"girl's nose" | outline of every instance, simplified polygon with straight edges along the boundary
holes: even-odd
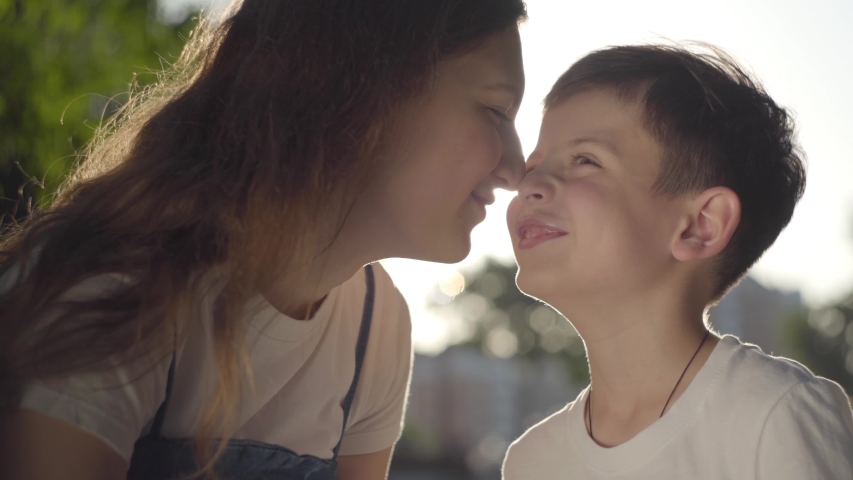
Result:
[[[514,191],[518,189],[519,184],[524,176],[525,169],[524,158],[519,138],[514,125],[502,136],[503,144],[504,142],[502,156],[498,165],[493,172],[493,175],[497,177],[499,181],[496,186],[508,190]]]

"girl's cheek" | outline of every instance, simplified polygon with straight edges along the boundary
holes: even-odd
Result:
[[[494,127],[479,125],[470,125],[460,133],[462,134],[457,140],[459,157],[458,161],[464,165],[466,170],[477,170],[484,178],[499,164],[502,153],[502,143],[500,135]]]
[[[503,147],[504,143],[501,135],[499,131],[494,129],[485,132],[484,147],[484,157],[488,159],[488,163],[490,167],[489,170],[490,171],[497,167],[500,162],[503,155]]]

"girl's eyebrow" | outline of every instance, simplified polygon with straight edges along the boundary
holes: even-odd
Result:
[[[513,105],[517,104],[522,96],[520,89],[516,86],[509,83],[500,82],[493,84],[489,85],[483,88],[483,90],[501,91],[509,94],[513,96]]]

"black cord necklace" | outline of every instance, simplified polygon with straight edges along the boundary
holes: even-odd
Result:
[[[672,390],[660,414],[659,418],[662,417],[677,388],[684,376],[687,370],[701,349],[708,337],[710,332],[706,330],[706,332],[701,342],[688,363],[683,370],[681,375]],[[595,441],[593,434],[591,404],[591,397],[592,389],[590,386],[590,391],[587,397],[586,406],[589,425],[589,434],[592,440]]]

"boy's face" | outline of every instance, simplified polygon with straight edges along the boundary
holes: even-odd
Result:
[[[676,228],[674,201],[653,194],[652,189],[659,171],[662,150],[640,122],[640,106],[623,102],[609,92],[597,90],[576,94],[549,109],[543,119],[537,146],[527,162],[527,173],[508,209],[507,220],[519,269],[517,284],[522,291],[552,304],[565,300],[627,300],[653,288],[666,272],[667,262],[673,261],[669,246]]]

